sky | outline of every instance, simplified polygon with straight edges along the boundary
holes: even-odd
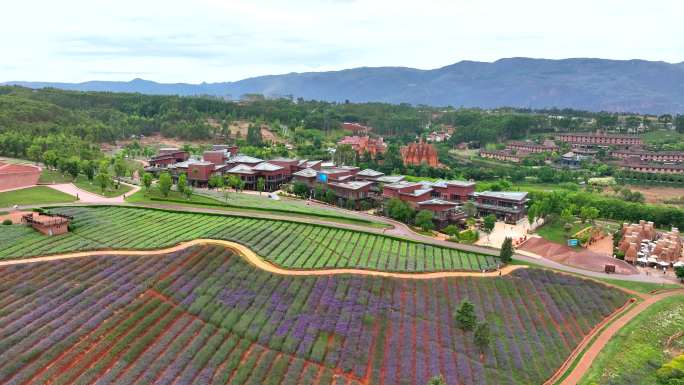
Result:
[[[92,80],[128,80],[142,78],[166,83],[181,82],[191,83],[233,81],[255,76],[296,72],[337,70],[365,66],[401,66],[425,69],[437,68],[463,60],[490,61],[508,57],[527,57],[557,59],[576,57],[659,60],[676,63],[684,61],[684,25],[681,21],[684,5],[681,0],[544,0],[427,0],[415,1],[393,0],[182,0],[25,0],[17,1],[3,0],[0,27],[0,81],[44,81],[77,82]]]

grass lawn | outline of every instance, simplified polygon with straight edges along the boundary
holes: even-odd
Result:
[[[669,347],[664,346],[670,336],[680,333],[684,324],[684,294],[665,299],[653,305],[636,317],[614,336],[595,360],[587,373],[579,383],[584,385],[597,384],[625,384],[636,385],[657,384],[655,372],[661,365],[671,359],[670,352],[681,351],[684,347],[684,338],[675,339]]]
[[[91,183],[85,176],[81,175],[73,182],[74,185],[81,189],[95,194],[104,196],[108,198],[119,196],[127,193],[133,188],[127,185],[120,184],[118,189],[115,188],[115,184],[107,188],[103,194],[101,189],[98,185],[93,182]]]
[[[221,198],[197,194],[193,194],[190,199],[172,190],[165,199],[154,186],[148,195],[142,190],[126,198],[127,203],[141,203],[164,204],[164,200],[169,200],[168,204],[205,208],[251,213],[258,212],[267,213],[275,215],[286,215],[303,218],[323,218],[329,221],[382,228],[388,227],[386,224],[369,220],[360,219],[350,216],[345,216],[341,213],[331,210],[307,206],[304,202],[291,199],[274,200],[267,198],[265,194],[261,197],[247,194],[236,194],[231,191],[227,202]]]
[[[568,238],[566,237],[566,233],[560,221],[554,221],[554,222],[546,224],[536,230],[536,233],[545,239],[552,242],[565,245]],[[587,223],[573,223],[572,229],[567,234],[572,235],[585,228],[591,225]]]
[[[0,193],[0,207],[10,207],[14,205],[48,204],[55,203],[66,203],[76,201],[75,197],[65,193],[58,191],[46,186],[35,186],[28,188]]]
[[[56,170],[49,170],[44,168],[41,173],[38,183],[45,184],[52,184],[71,183],[74,179],[69,175],[63,174]]]

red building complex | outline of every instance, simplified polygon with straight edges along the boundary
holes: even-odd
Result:
[[[599,146],[640,146],[643,144],[640,136],[633,135],[615,134],[591,133],[566,133],[557,135],[557,140],[572,144]]]
[[[362,155],[365,153],[369,153],[371,157],[375,158],[377,155],[386,152],[387,146],[382,137],[378,138],[372,138],[368,136],[347,136],[338,141],[338,145],[350,145],[357,154]]]
[[[480,157],[488,159],[492,159],[502,161],[517,163],[521,162],[522,157],[516,153],[514,153],[509,150],[480,150],[479,155]]]
[[[645,162],[661,162],[680,163],[684,162],[684,152],[680,151],[669,151],[657,152],[634,150],[615,150],[610,152],[610,156],[614,158],[625,159],[636,159]]]
[[[680,164],[654,164],[642,162],[631,162],[627,161],[620,164],[621,167],[625,170],[643,173],[672,174],[684,174],[684,165]]]
[[[403,146],[400,150],[403,162],[407,166],[411,165],[418,166],[424,163],[431,167],[440,167],[437,152],[433,146],[420,140],[419,142],[412,143],[407,146]]]
[[[234,175],[240,177],[245,184],[245,189],[255,190],[259,179],[263,178],[265,184],[264,187],[266,191],[274,191],[280,189],[283,184],[290,182],[291,174],[289,169],[273,163],[263,161],[255,165],[238,164],[231,168],[224,171],[223,175]]]
[[[0,191],[19,189],[36,185],[41,173],[41,168],[36,166],[24,164],[15,164],[1,163],[0,161]]]
[[[524,153],[535,153],[552,152],[558,150],[558,146],[552,141],[547,140],[542,144],[538,144],[533,142],[521,141],[512,141],[507,144],[506,148],[509,150],[513,150],[517,152]]]

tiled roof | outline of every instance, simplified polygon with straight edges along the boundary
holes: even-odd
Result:
[[[386,175],[384,176],[379,177],[375,180],[382,183],[394,184],[402,181],[405,177],[402,175]]]
[[[422,186],[420,183],[404,181],[403,180],[398,182],[385,185],[384,187],[386,188],[397,189],[415,186]]]
[[[293,175],[298,176],[305,177],[309,178],[314,177],[317,175],[317,171],[313,169],[309,168],[307,168],[294,173],[293,174]]]
[[[459,204],[455,202],[452,202],[436,198],[428,200],[417,203],[420,205],[444,205],[455,206]]]
[[[228,173],[251,174],[254,174],[252,167],[246,165],[240,164],[226,171]]]
[[[357,190],[372,184],[374,182],[366,181],[351,181],[349,182],[344,182],[340,183],[332,182],[328,184],[331,186],[335,186],[347,189],[356,190]]]
[[[487,191],[482,192],[473,194],[476,196],[480,196],[496,198],[515,200],[522,200],[526,198],[529,192],[503,192]]]
[[[260,171],[276,171],[281,170],[284,168],[282,166],[276,165],[268,162],[264,162],[258,164],[252,168],[253,170]]]
[[[377,177],[382,176],[385,174],[383,173],[375,170],[369,169],[365,169],[357,173],[358,176],[362,176]]]
[[[257,163],[264,162],[264,160],[257,158],[245,155],[240,154],[228,160],[228,163],[252,163],[256,164]]]

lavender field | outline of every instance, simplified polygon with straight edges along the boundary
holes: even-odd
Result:
[[[1,271],[0,302],[0,384],[424,384],[431,376],[443,374],[448,384],[542,384],[591,328],[627,300],[625,293],[588,281],[535,269],[521,269],[508,276],[493,278],[458,278],[427,280],[407,280],[353,276],[301,277],[274,275],[254,268],[223,247],[202,246],[163,256],[146,257],[104,256],[3,267]],[[471,333],[456,328],[452,314],[464,297],[473,302],[478,317],[491,325],[492,341],[482,356],[474,345]]]

